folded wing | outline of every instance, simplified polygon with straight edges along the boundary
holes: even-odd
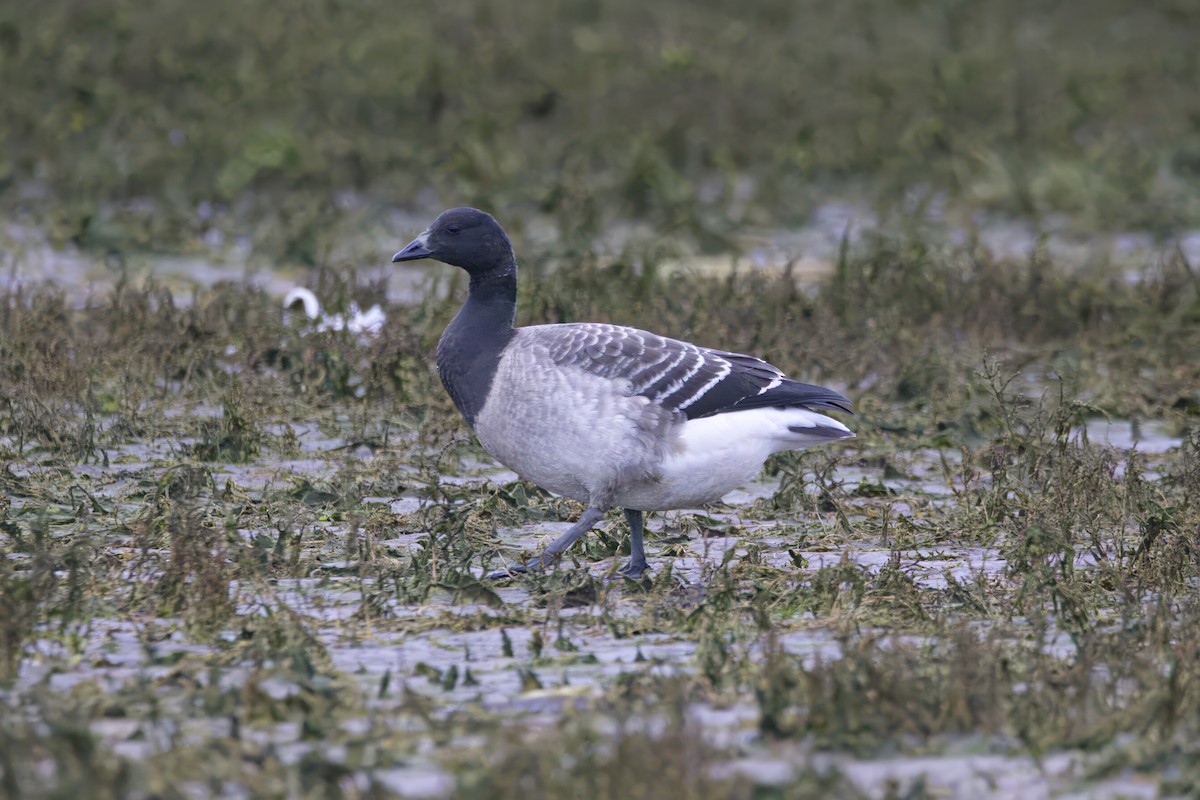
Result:
[[[575,367],[609,379],[630,381],[633,394],[645,396],[663,407],[683,413],[689,419],[754,408],[792,406],[852,413],[850,401],[839,393],[823,387],[792,381],[774,366],[756,357],[706,348],[633,328],[599,323],[574,323],[521,329],[542,339],[556,364]]]

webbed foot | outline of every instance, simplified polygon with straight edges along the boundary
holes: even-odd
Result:
[[[648,564],[644,559],[640,560],[632,558],[618,570],[618,574],[622,575],[623,577],[636,580],[642,578],[648,568]]]
[[[515,565],[488,573],[485,577],[490,580],[502,580],[544,569],[553,566],[558,560],[557,556],[543,555],[530,560],[524,564]]]

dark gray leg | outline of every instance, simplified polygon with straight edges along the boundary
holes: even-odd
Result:
[[[631,509],[624,509],[624,514],[630,529],[631,543],[631,559],[619,570],[622,575],[632,578],[640,578],[648,567],[647,561],[644,549],[643,534],[643,512]]]
[[[562,535],[548,546],[542,555],[529,561],[525,565],[512,567],[490,573],[487,577],[492,580],[507,577],[512,574],[528,572],[552,565],[564,551],[581,538],[597,523],[603,519],[607,509],[594,506],[588,506],[577,522]]]

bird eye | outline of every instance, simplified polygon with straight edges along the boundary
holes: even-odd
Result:
[[[456,224],[452,224],[447,226],[445,230],[448,234],[452,235],[456,235],[461,232],[461,227]]]

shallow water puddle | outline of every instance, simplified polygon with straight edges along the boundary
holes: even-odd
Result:
[[[845,241],[854,250],[868,247],[880,237],[898,240],[913,234],[913,224],[919,225],[925,233],[959,247],[977,247],[1003,258],[1023,258],[1041,247],[1053,262],[1071,268],[1101,260],[1138,266],[1128,273],[1135,282],[1145,266],[1179,252],[1192,263],[1200,262],[1200,231],[1186,231],[1172,241],[1161,241],[1151,234],[1138,231],[1078,237],[1051,218],[1039,224],[976,213],[968,229],[947,220],[944,199],[929,204],[921,220],[901,213],[896,220],[882,220],[870,207],[837,200],[817,206],[806,223],[793,228],[751,231],[740,238],[741,256],[693,254],[664,264],[663,270],[719,275],[748,270],[788,271],[801,284],[810,285],[830,275]],[[78,306],[108,293],[119,279],[136,283],[151,279],[169,288],[177,305],[190,305],[195,287],[209,287],[223,282],[248,283],[281,298],[294,286],[304,286],[310,277],[302,270],[278,267],[251,255],[251,242],[243,237],[228,245],[218,230],[205,238],[209,256],[128,256],[119,269],[70,245],[56,251],[39,230],[8,226],[4,235],[12,265],[0,274],[0,288],[36,285],[48,281],[61,287]],[[363,252],[379,253],[373,272],[386,276],[388,303],[415,303],[431,292],[445,294],[448,282],[421,266],[387,263],[399,236],[371,230],[378,240],[372,249],[360,241],[346,258],[363,264],[362,272],[372,274],[372,265],[364,260]],[[615,222],[599,239],[599,250],[615,254],[647,232],[635,223]],[[437,210],[398,215],[408,234],[417,232]],[[528,222],[529,233],[544,244],[554,238],[553,228],[542,219]],[[691,249],[686,241],[675,243],[685,250]]]
[[[1121,450],[1136,450],[1141,453],[1151,455],[1160,455],[1182,446],[1183,438],[1181,434],[1164,423],[1158,422],[1140,423],[1136,421],[1124,420],[1092,419],[1085,426],[1088,437],[1093,443],[1106,445]]]

